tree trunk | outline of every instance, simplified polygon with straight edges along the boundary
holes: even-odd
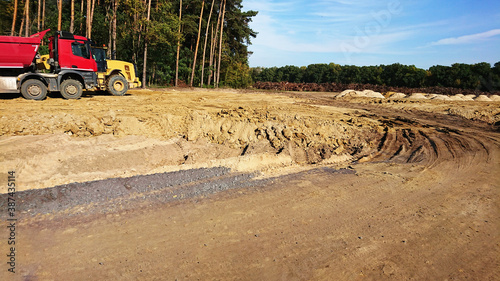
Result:
[[[211,32],[211,41],[209,59],[209,74],[207,84],[210,85],[211,85],[213,73],[213,66],[212,68],[214,61],[213,62],[215,47],[214,45],[216,40],[215,37],[217,32],[216,30],[214,35],[214,29],[212,25]],[[218,30],[218,29],[219,28],[215,29]]]
[[[195,51],[193,63],[190,84],[191,88],[193,85],[193,83],[196,65],[197,56],[200,38],[201,33],[202,21],[203,13],[204,9],[204,5],[205,1],[203,0],[202,5],[199,22],[199,26]]]
[[[140,47],[141,41],[143,30],[143,24],[141,19],[139,26],[138,32],[137,49],[137,53],[136,57],[138,57],[138,55]],[[139,13],[137,12],[136,11],[137,15],[136,19],[138,22],[139,17]],[[148,1],[144,0],[144,6],[147,6],[147,2]],[[142,15],[141,16],[142,18]],[[134,54],[135,56],[135,53]]]
[[[95,0],[92,0],[92,4],[90,13],[90,17],[89,26],[90,26],[89,31],[90,29],[88,38],[91,39],[92,30],[93,20],[95,5]]]
[[[23,10],[23,14],[21,22],[21,24],[19,32],[19,36],[22,36],[24,25],[26,17],[26,9],[28,8],[26,4],[26,2]]]
[[[91,39],[92,27],[94,10],[95,6],[95,0],[87,0],[87,13],[86,28],[87,26],[86,37],[89,39]]]
[[[219,87],[220,77],[220,70],[221,64],[222,50],[223,32],[224,23],[225,13],[226,0],[223,0],[223,6],[221,23],[221,27],[219,37],[220,37],[219,46],[219,55],[217,69],[217,80],[216,85],[217,89]]]
[[[145,88],[146,84],[146,76],[147,62],[147,58],[148,42],[147,37],[145,41],[144,55],[143,72],[142,83],[142,87]],[[147,14],[147,21],[149,24],[150,18],[151,0],[149,0]],[[146,33],[147,35],[148,27],[148,26],[146,26]]]
[[[57,5],[58,3],[58,28],[56,29],[61,30],[62,28],[62,1],[64,0],[58,0]]]
[[[118,0],[114,0],[113,13],[113,19],[112,26],[113,24],[112,31],[112,51],[111,55],[112,59],[116,59],[116,46],[117,28],[117,14]],[[148,22],[149,20],[149,15],[148,17]]]
[[[150,80],[151,81],[152,81],[154,85],[155,82],[155,77],[156,69],[156,65],[153,61],[153,70]]]
[[[38,4],[37,17],[37,32],[40,32],[40,28],[41,14],[41,0],[38,0]]]
[[[108,30],[108,42],[107,57],[109,58],[111,57],[112,47],[112,27],[113,27],[112,23],[113,19],[113,15],[110,15],[109,13],[109,9],[106,9],[106,17],[109,18],[110,22]],[[109,8],[113,9],[113,2],[110,3],[111,7]]]
[[[177,45],[176,64],[176,71],[175,82],[175,86],[178,86],[178,81],[179,63],[180,46],[181,34],[181,29],[182,11],[182,0],[180,0],[179,17],[179,21],[178,40]]]
[[[46,0],[43,0],[42,15],[41,26],[43,27],[40,29],[44,30],[45,26],[45,6]],[[42,43],[43,45],[43,40]]]
[[[71,6],[70,23],[70,28],[69,32],[72,33],[74,32],[74,0],[71,0]]]
[[[90,23],[91,5],[91,0],[87,0],[87,8],[86,25],[86,37],[89,38],[90,38]]]
[[[212,78],[213,76],[214,85],[215,87],[215,80],[214,69],[216,69],[216,67],[215,67],[217,64],[215,60],[215,56],[216,44],[218,33],[220,23],[222,12],[222,6],[221,4],[219,8],[217,24],[215,30],[215,34],[213,28],[212,31],[212,38],[211,46],[210,61],[209,65],[210,71],[208,82],[209,86],[211,84]],[[222,5],[222,0],[221,3]]]
[[[80,15],[80,34],[84,33],[83,32],[83,26],[84,10],[84,0],[81,1],[80,12],[81,12]]]
[[[207,24],[205,35],[205,39],[203,52],[202,61],[202,66],[201,81],[200,86],[203,87],[204,75],[205,64],[206,50],[207,45],[209,28],[214,4],[215,0],[212,0],[211,8]]]
[[[139,52],[142,33],[142,21],[141,21],[138,19],[142,16],[139,15],[139,11],[136,9],[134,17],[134,26],[136,34],[138,34],[137,39],[137,44],[133,46],[134,50],[133,59],[135,61],[137,60],[139,56],[138,55]],[[139,27],[138,29],[136,28],[137,24],[137,22],[141,22],[139,23]],[[146,1],[144,1],[145,5],[146,7]]]
[[[14,36],[15,32],[15,28],[16,24],[17,14],[18,2],[19,1],[15,0],[14,5],[13,19],[12,23],[11,34],[9,35]]]
[[[30,14],[29,8],[30,4],[29,0],[26,0],[26,24],[25,37],[29,37],[30,33],[30,23],[29,12]]]

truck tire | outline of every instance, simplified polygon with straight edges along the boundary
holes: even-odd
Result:
[[[112,76],[107,80],[107,86],[108,92],[115,96],[123,96],[128,90],[128,82],[123,76],[116,74]]]
[[[34,100],[42,100],[46,97],[47,93],[47,88],[45,84],[39,80],[35,79],[29,79],[22,84],[21,89],[21,94],[22,94],[24,98]]]
[[[82,88],[82,84],[78,81],[73,79],[67,79],[61,83],[60,92],[64,99],[79,99],[81,96],[83,92]]]

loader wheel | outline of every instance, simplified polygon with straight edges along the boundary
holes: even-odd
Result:
[[[107,81],[107,86],[108,92],[115,96],[123,96],[128,90],[128,82],[123,76],[119,75],[112,75]]]
[[[42,100],[46,97],[47,93],[47,88],[45,84],[39,80],[33,79],[29,79],[22,84],[21,88],[21,92],[24,98],[34,100]]]
[[[79,81],[72,79],[67,79],[61,83],[61,85],[60,92],[64,99],[79,99],[83,93],[82,89],[82,85]]]

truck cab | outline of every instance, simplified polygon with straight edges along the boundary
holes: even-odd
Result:
[[[97,64],[92,56],[90,42],[87,38],[62,31],[58,31],[55,35],[49,38],[49,58],[48,63],[50,66],[51,73],[56,74],[60,84],[59,90],[64,97],[70,99],[79,98],[82,94],[83,89],[92,89],[97,86]],[[49,90],[56,90],[56,83],[52,83],[53,87],[49,84]]]

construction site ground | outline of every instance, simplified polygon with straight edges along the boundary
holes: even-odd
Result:
[[[0,96],[0,219],[0,280],[500,280],[500,101],[455,101],[353,97],[336,98],[334,93],[253,91],[169,88],[163,89],[133,90],[121,97],[89,93],[78,100],[64,100],[55,94],[42,101],[27,100],[13,94]],[[15,221],[15,274],[9,261],[12,217]],[[8,193],[9,172],[15,176],[16,193]],[[9,210],[9,198],[15,198],[15,211]]]

